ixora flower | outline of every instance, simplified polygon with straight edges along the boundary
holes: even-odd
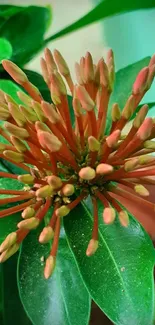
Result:
[[[51,93],[52,103],[45,102],[39,91],[28,79],[24,72],[13,63],[7,60],[3,60],[3,67],[17,83],[21,85],[29,95],[20,91],[16,93],[24,105],[19,105],[7,94],[0,92],[0,118],[5,122],[0,134],[9,142],[0,144],[0,157],[25,170],[25,175],[15,175],[10,173],[0,172],[0,177],[15,179],[23,183],[23,190],[0,190],[0,194],[9,194],[9,197],[0,199],[0,205],[17,202],[19,204],[0,211],[0,219],[20,211],[22,219],[17,226],[18,230],[9,234],[0,246],[0,262],[4,262],[19,249],[21,243],[31,230],[36,229],[43,220],[49,209],[53,206],[53,211],[50,221],[42,230],[38,239],[41,244],[53,241],[50,253],[45,262],[44,275],[47,280],[53,272],[57,252],[62,218],[67,216],[79,203],[90,194],[94,213],[94,223],[92,231],[92,238],[88,240],[87,256],[94,254],[98,247],[98,216],[97,199],[103,203],[103,223],[112,224],[117,217],[123,227],[127,227],[129,223],[129,215],[122,206],[122,200],[130,199],[130,205],[136,206],[140,204],[147,208],[150,213],[154,214],[154,204],[149,200],[150,194],[147,186],[155,183],[152,177],[155,173],[155,158],[151,153],[155,151],[155,142],[151,139],[155,138],[155,121],[151,118],[147,118],[148,105],[142,106],[134,119],[128,134],[124,135],[122,131],[136,110],[139,103],[146,92],[150,87],[155,74],[155,56],[151,59],[149,65],[140,71],[133,85],[132,92],[121,113],[118,103],[114,103],[111,109],[111,128],[108,135],[105,131],[109,99],[113,89],[114,79],[114,58],[111,49],[108,53],[106,63],[102,58],[95,66],[89,52],[75,65],[78,84],[74,85],[66,62],[56,49],[53,56],[49,50],[45,48],[45,58],[40,59],[44,79],[48,86]],[[68,102],[66,84],[73,96],[72,104],[75,120],[74,126],[72,126]]]

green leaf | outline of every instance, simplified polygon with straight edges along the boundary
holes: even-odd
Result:
[[[0,244],[10,232],[15,231],[17,227],[17,223],[21,220],[21,211],[10,216],[7,216],[3,218],[0,218]],[[13,189],[22,190],[23,188],[23,184],[20,182],[14,179],[4,178],[0,178],[0,189]],[[0,211],[10,206],[11,205],[0,206]],[[9,195],[0,195],[0,198],[9,197]]]
[[[31,232],[29,236],[25,239],[23,243],[19,260],[18,273],[18,282],[21,300],[28,315],[34,325],[61,325],[59,324],[68,325],[77,325],[81,324],[84,325],[88,324],[90,309],[90,301],[88,293],[84,285],[75,261],[73,256],[70,250],[64,235],[64,232],[61,233],[57,258],[56,267],[52,276],[49,280],[45,280],[43,277],[44,262],[41,262],[41,257],[46,257],[49,253],[50,245],[42,245],[38,243],[38,231],[36,232]]]
[[[108,134],[111,124],[111,112],[112,104],[116,102],[119,104],[121,110],[122,110],[126,102],[132,91],[132,87],[137,75],[142,68],[148,65],[150,58],[151,57],[147,57],[143,59],[124,68],[119,70],[120,71],[116,72],[114,88],[112,93],[110,99],[107,116],[106,129],[106,134]]]
[[[84,16],[72,24],[68,26],[63,29],[45,40],[45,44],[49,43],[48,42],[58,38],[84,27],[101,19],[112,16],[117,14],[121,14],[126,12],[141,9],[145,9],[154,8],[155,6],[155,1],[153,0],[125,0],[121,1],[115,0],[104,0],[88,13]]]
[[[148,325],[152,325],[154,297],[153,288],[153,268],[155,257],[153,246],[149,237],[139,223],[130,216],[130,227],[124,228],[117,222],[109,226],[103,224],[102,217],[103,206],[99,203],[99,247],[97,251],[93,256],[88,258],[85,254],[88,243],[91,237],[92,225],[93,218],[92,214],[85,204],[80,204],[70,216],[64,218],[64,224],[69,244],[75,256],[83,278],[89,292],[93,299],[111,320],[118,325],[139,324]]]
[[[2,60],[5,59],[9,59],[11,57],[12,53],[12,47],[9,41],[3,38],[0,38],[0,64]]]
[[[1,325],[8,325],[12,324],[21,325],[30,325],[32,324],[28,318],[24,310],[20,300],[18,291],[16,274],[17,262],[18,254],[16,254],[7,261],[4,264],[0,265],[0,300],[1,314],[2,318],[1,321]]]
[[[6,21],[0,28],[0,33],[1,37],[5,38],[11,43],[13,50],[12,60],[20,65],[27,63],[34,55],[37,52],[43,47],[43,40],[45,31],[46,31],[52,16],[50,7],[44,7],[30,6],[25,8],[21,12],[17,12],[8,19]]]

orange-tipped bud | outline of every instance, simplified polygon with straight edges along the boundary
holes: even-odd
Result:
[[[31,101],[32,101],[31,97],[27,95],[27,94],[22,91],[18,91],[17,94],[19,98],[25,105],[30,106],[31,106]]]
[[[73,97],[73,107],[75,116],[78,117],[81,115],[82,115],[82,107],[79,100],[75,97],[74,99]]]
[[[50,152],[56,152],[60,150],[62,145],[62,144],[59,140],[54,134],[42,131],[43,132],[38,132],[38,137],[39,141],[43,148],[48,148]]]
[[[0,102],[4,104],[6,104],[7,100],[6,102],[5,95],[6,95],[4,91],[0,89]]]
[[[60,121],[60,117],[58,113],[57,113],[53,104],[49,104],[48,102],[42,101],[41,106],[43,111],[45,115],[51,122],[55,124]]]
[[[112,224],[114,221],[116,217],[116,213],[114,209],[110,207],[106,207],[103,211],[103,220],[105,224]]]
[[[67,90],[64,82],[60,74],[56,71],[54,71],[51,76],[51,78],[52,82],[51,82],[53,86],[56,91],[56,95],[60,96],[61,95],[67,95]]]
[[[81,75],[81,71],[80,66],[76,61],[75,65],[75,69],[76,77],[78,84],[83,85],[83,83],[84,83]]]
[[[113,166],[112,166],[108,164],[103,163],[99,164],[96,168],[96,173],[98,174],[105,175],[109,174],[113,172]]]
[[[47,179],[48,184],[52,186],[53,190],[56,190],[61,188],[63,183],[62,182],[61,178],[58,177],[54,175],[50,175],[52,176],[48,176]]]
[[[63,187],[61,191],[64,196],[69,196],[73,195],[75,190],[73,185],[71,184],[67,184],[64,186]]]
[[[109,148],[111,148],[115,147],[115,146],[120,138],[121,133],[120,130],[115,130],[113,133],[106,138],[106,142]]]
[[[34,217],[35,213],[36,213],[34,209],[35,208],[28,206],[30,207],[27,207],[23,210],[22,215],[21,213],[23,219],[28,219]]]
[[[18,226],[19,229],[23,229],[28,230],[36,229],[38,226],[40,222],[39,219],[35,218],[36,217],[33,217],[29,218],[19,222],[17,226]]]
[[[91,239],[89,243],[86,251],[86,255],[89,257],[93,255],[97,251],[98,247],[98,240]]]
[[[48,48],[45,48],[44,52],[45,56],[45,58],[46,62],[49,75],[51,75],[51,72],[52,74],[54,70],[57,70],[57,66],[53,58],[53,56],[51,52]]]
[[[76,86],[76,93],[79,100],[82,106],[86,111],[90,111],[94,109],[95,105],[95,104],[84,87],[82,86]]]
[[[15,232],[13,232],[9,234],[5,239],[0,246],[0,253],[1,253],[8,249],[13,245],[16,243],[17,239],[17,233]]]
[[[49,256],[46,260],[44,271],[44,275],[45,279],[49,279],[51,276],[54,270],[56,263],[55,257],[53,256]]]
[[[9,110],[2,107],[0,107],[0,120],[5,121],[7,121],[11,116],[9,111],[7,111]]]
[[[54,58],[56,62],[60,73],[64,76],[66,76],[70,74],[70,72],[67,64],[63,57],[59,51],[55,49],[54,52]]]
[[[26,119],[26,120],[30,122],[34,122],[38,121],[38,117],[34,111],[33,112],[32,108],[28,108],[21,105],[19,106],[20,110]]]
[[[18,84],[23,85],[26,81],[27,83],[28,79],[26,75],[17,65],[12,62],[8,60],[3,60],[2,63],[3,67]]]
[[[144,148],[148,149],[155,150],[155,141],[154,141],[149,140],[145,141],[143,145],[144,145]]]
[[[70,210],[67,206],[63,205],[59,208],[55,210],[57,211],[55,212],[58,218],[59,217],[63,217],[69,214]]]
[[[90,167],[86,167],[82,168],[79,172],[79,176],[81,179],[89,181],[90,180],[94,179],[96,175],[96,173],[94,169]]]
[[[149,68],[149,73],[147,83],[147,90],[150,88],[155,76],[155,64],[153,65]]]
[[[93,152],[95,152],[99,151],[100,147],[100,143],[94,136],[90,136],[89,138],[88,136],[88,142],[89,150]]]
[[[33,184],[34,182],[35,177],[30,174],[21,174],[23,175],[19,175],[18,178],[19,181],[25,184]]]
[[[18,125],[20,127],[24,126],[26,122],[26,120],[24,116],[19,109],[19,106],[16,104],[12,103],[8,103],[8,108],[10,113]]]
[[[36,196],[39,198],[47,198],[52,196],[53,194],[53,190],[52,186],[48,185],[44,185],[46,186],[43,186],[36,191]]]
[[[123,227],[128,227],[129,223],[129,218],[128,214],[125,210],[121,210],[123,211],[120,211],[118,215],[119,219],[120,222]]]
[[[100,84],[105,87],[108,87],[109,85],[109,74],[107,66],[103,58],[101,58],[99,62],[100,78]]]
[[[33,108],[35,112],[38,117],[38,118],[41,122],[45,122],[47,120],[45,116],[43,110],[42,112],[42,108],[40,104],[40,103],[37,102],[33,100],[31,100],[31,103]]]
[[[49,241],[53,239],[54,233],[53,229],[51,228],[53,227],[47,226],[43,228],[42,232],[41,232],[39,237],[39,241],[41,244],[45,244],[49,242]]]
[[[91,54],[88,52],[87,52],[85,57],[85,61],[84,72],[86,82],[93,81],[94,79],[94,71],[93,60]]]
[[[153,121],[152,118],[146,118],[140,127],[137,132],[137,137],[138,137],[142,140],[144,141],[148,139],[151,134],[152,129],[153,125]]]
[[[137,76],[137,77],[133,85],[133,94],[135,95],[143,93],[145,91],[147,84],[148,76],[149,72],[149,68],[147,67],[146,67],[142,69]]]
[[[49,82],[49,76],[46,62],[43,57],[42,59],[41,57],[40,64],[41,68],[43,77],[45,82],[48,84]]]

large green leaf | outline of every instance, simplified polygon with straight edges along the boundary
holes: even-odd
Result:
[[[130,11],[141,9],[145,9],[154,8],[155,6],[155,1],[153,0],[124,0],[120,1],[116,0],[104,0],[88,13],[77,21],[51,36],[45,40],[45,44],[55,39],[77,30],[90,24],[99,21],[99,20],[113,15],[120,14]]]
[[[76,258],[82,275],[88,289],[93,299],[114,323],[118,325],[127,325],[131,324],[138,325],[152,325],[154,297],[153,286],[153,268],[155,257],[153,246],[149,237],[139,223],[138,223],[130,216],[130,227],[124,228],[117,222],[109,226],[103,225],[102,216],[103,206],[99,204],[99,247],[96,253],[91,257],[86,257],[85,252],[89,241],[91,237],[92,221],[93,219],[92,214],[85,204],[78,206],[70,216],[64,218],[64,223],[65,229],[70,246]]]
[[[57,259],[56,268],[52,277],[48,281],[43,278],[43,264],[41,261],[41,257],[47,256],[49,252],[49,245],[40,245],[37,240],[38,238],[38,231],[30,234],[27,239],[24,240],[21,251],[18,270],[18,281],[21,300],[28,315],[34,325],[84,325],[88,324],[90,309],[90,301],[88,293],[84,285],[75,261],[66,240],[63,232],[62,232],[59,244],[59,249]]]
[[[150,59],[151,58],[147,57],[143,59],[124,68],[119,70],[120,71],[116,72],[114,88],[110,99],[107,116],[106,129],[106,134],[108,134],[111,124],[111,112],[112,104],[116,102],[119,104],[121,110],[122,110],[126,102],[132,91],[132,87],[137,75],[142,68],[148,65]]]
[[[0,218],[0,243],[2,242],[9,233],[16,230],[17,228],[17,224],[21,218],[21,211],[10,216],[7,216],[3,218]],[[4,178],[0,178],[0,189],[10,189],[22,190],[23,188],[23,183],[20,182],[14,179]],[[9,207],[9,205],[0,207],[0,211],[8,207]],[[8,195],[0,195],[1,198],[8,197]]]
[[[16,275],[16,271],[18,254],[17,254],[12,257],[5,263],[1,265],[0,266],[0,304],[1,310],[0,315],[1,325],[8,325],[12,324],[21,325],[30,325],[32,324],[30,320],[28,318],[24,310],[20,300],[18,291]]]
[[[11,43],[13,50],[12,60],[20,65],[22,65],[29,61],[36,52],[42,48],[43,42],[44,34],[48,27],[51,20],[51,11],[50,7],[46,7],[28,6],[30,7],[25,7],[22,11],[18,12],[14,11],[14,15],[11,15],[9,19],[4,23],[0,27],[0,33],[1,37],[6,38]]]

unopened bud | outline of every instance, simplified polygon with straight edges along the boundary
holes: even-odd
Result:
[[[84,82],[83,81],[81,73],[80,65],[76,62],[75,65],[75,69],[76,77],[78,84],[83,85]]]
[[[132,116],[134,109],[135,100],[133,95],[131,95],[128,99],[122,112],[122,116],[127,120],[130,119],[131,115]]]
[[[48,48],[45,48],[44,52],[45,56],[46,63],[47,65],[48,72],[51,76],[51,73],[55,70],[57,70],[57,67],[55,62],[53,58],[53,56],[51,52]]]
[[[18,151],[22,153],[23,153],[28,150],[26,146],[23,141],[18,138],[14,136],[9,137],[11,138],[11,141],[13,145],[14,145],[17,150]]]
[[[99,174],[105,175],[109,174],[113,172],[113,166],[112,166],[108,164],[103,163],[99,164],[96,168],[96,173]]]
[[[16,243],[17,237],[17,233],[15,232],[13,232],[9,234],[5,239],[0,246],[0,253],[4,252],[6,250]]]
[[[44,198],[51,197],[53,194],[53,190],[52,186],[48,185],[44,185],[46,186],[43,186],[36,191],[36,196],[39,198]]]
[[[66,95],[67,93],[66,85],[65,84],[60,74],[56,71],[54,71],[51,76],[52,84],[53,86],[56,90],[56,94],[59,95]]]
[[[20,127],[24,126],[26,121],[26,120],[23,114],[20,112],[19,107],[17,104],[12,103],[8,103],[8,107],[9,111],[14,119],[18,125]]]
[[[48,184],[51,185],[54,190],[56,190],[60,188],[61,188],[62,184],[63,184],[61,179],[58,177],[54,175],[50,175],[52,176],[48,176],[47,179]]]
[[[82,114],[82,108],[80,102],[77,98],[73,98],[73,107],[75,116],[78,117]]]
[[[86,167],[82,168],[79,172],[79,176],[81,179],[89,181],[90,180],[94,179],[96,175],[96,173],[94,169],[90,167]]]
[[[148,139],[151,134],[152,129],[153,125],[153,121],[152,118],[146,118],[140,127],[137,132],[137,137],[138,137],[142,140],[144,141]]]
[[[63,205],[59,208],[57,210],[56,208],[56,213],[57,217],[63,217],[69,214],[70,210],[67,206]]]
[[[17,65],[12,62],[8,60],[3,60],[2,63],[3,67],[8,73],[18,84],[23,85],[23,83],[27,82],[28,80],[27,76],[26,75]]]
[[[106,142],[109,148],[111,148],[115,147],[115,146],[117,143],[119,139],[121,134],[120,130],[114,130],[116,131],[112,131],[114,132],[106,138]]]
[[[25,139],[29,137],[29,134],[26,129],[19,127],[8,122],[7,121],[4,125],[4,126],[9,133],[15,136],[20,138],[21,139]]]
[[[43,148],[47,148],[51,151],[49,152],[55,152],[59,151],[62,145],[62,144],[59,140],[54,134],[47,132],[41,131],[43,132],[38,132],[38,137],[39,141]]]
[[[143,145],[144,147],[144,148],[148,149],[155,150],[155,141],[154,141],[149,140],[145,141]]]
[[[94,109],[95,105],[95,104],[84,87],[79,85],[80,86],[76,86],[76,93],[79,100],[83,108],[87,111],[92,111]]]
[[[6,158],[8,158],[17,163],[21,163],[24,162],[24,157],[22,153],[17,152],[10,150],[5,150],[3,153]]]
[[[120,211],[118,215],[119,219],[120,222],[123,227],[128,227],[129,223],[129,218],[128,214],[125,210],[121,210],[123,211]]]
[[[32,109],[33,108],[28,108],[21,105],[19,106],[20,110],[26,119],[27,120],[31,122],[35,122],[38,121],[38,118],[36,114]]]
[[[0,263],[2,263],[9,259],[9,258],[17,252],[19,248],[19,244],[16,243],[8,249],[3,252],[0,256]]]
[[[51,228],[53,227],[47,226],[45,227],[44,227],[39,237],[39,242],[42,244],[48,243],[52,238],[53,240],[54,233],[53,229]]]
[[[40,103],[37,102],[33,100],[31,100],[31,103],[33,108],[35,112],[38,117],[38,118],[41,122],[45,122],[46,120],[46,118],[43,111],[42,112],[42,108],[40,104]]]
[[[116,213],[114,209],[110,207],[106,207],[103,211],[103,220],[105,224],[112,224],[114,222],[116,215]]]
[[[84,73],[86,82],[93,81],[94,79],[94,71],[93,60],[91,54],[88,52],[87,51],[85,58],[85,62]]]
[[[73,195],[75,190],[73,185],[71,184],[65,184],[67,185],[63,186],[62,190],[61,190],[63,195],[68,196],[69,196]]]
[[[34,217],[30,218],[29,218],[19,222],[18,225],[17,225],[19,229],[23,229],[28,230],[36,229],[38,226],[40,222],[39,219],[38,219]]]
[[[125,162],[124,167],[125,171],[127,172],[131,171],[137,166],[139,161],[138,160],[137,158],[133,158]]]
[[[2,152],[6,149],[6,145],[2,143],[0,143],[0,153],[4,153]]]
[[[88,136],[88,142],[89,150],[93,152],[95,152],[99,151],[100,147],[100,143],[94,136],[90,136],[89,138]]]
[[[91,256],[97,251],[98,247],[98,240],[91,239],[89,243],[86,251],[86,255],[89,257]]]
[[[147,81],[149,72],[149,68],[147,67],[146,67],[142,69],[137,76],[137,77],[133,85],[133,94],[135,95],[143,93],[143,90],[144,92],[147,85]]]
[[[10,117],[10,111],[9,113],[8,109],[4,109],[3,107],[0,107],[0,120],[5,121],[7,121]]]
[[[147,114],[148,110],[148,105],[144,104],[146,105],[143,105],[137,114],[133,122],[133,126],[138,129],[140,127],[144,120]]]
[[[31,218],[35,215],[35,211],[34,208],[33,208],[29,206],[30,207],[27,207],[23,210],[22,215],[21,213],[23,219],[27,219]]]
[[[143,185],[139,184],[137,185],[135,185],[134,189],[136,193],[137,193],[142,196],[149,196],[149,192]]]
[[[49,104],[48,102],[42,101],[41,106],[43,111],[45,115],[51,122],[55,124],[56,123],[60,121],[60,117],[58,113],[57,113],[53,104]]]
[[[138,162],[140,165],[144,165],[147,164],[153,160],[154,160],[154,157],[149,155],[142,155],[138,158]],[[147,142],[153,142],[151,141],[147,140],[149,141]],[[154,149],[155,147],[155,142],[154,144]]]
[[[112,120],[115,122],[119,120],[121,116],[121,114],[119,106],[117,103],[114,103],[112,107],[112,113],[111,111]]]
[[[49,279],[53,272],[55,267],[56,261],[54,256],[49,256],[46,260],[44,271],[44,275],[45,279]]]
[[[103,58],[101,58],[99,62],[100,78],[100,84],[105,87],[108,87],[109,85],[109,74],[107,66]]]
[[[34,182],[35,177],[29,174],[21,174],[23,175],[19,175],[18,178],[19,181],[26,184],[33,184]]]
[[[149,73],[147,83],[147,91],[149,89],[154,79],[155,75],[155,65],[152,65],[149,69]]]
[[[19,98],[25,105],[30,106],[31,106],[31,100],[32,100],[30,96],[29,96],[25,93],[22,91],[18,91],[17,94]]]
[[[69,75],[70,73],[68,66],[66,62],[61,54],[58,50],[54,50],[54,58],[56,62],[60,73],[64,76]]]

